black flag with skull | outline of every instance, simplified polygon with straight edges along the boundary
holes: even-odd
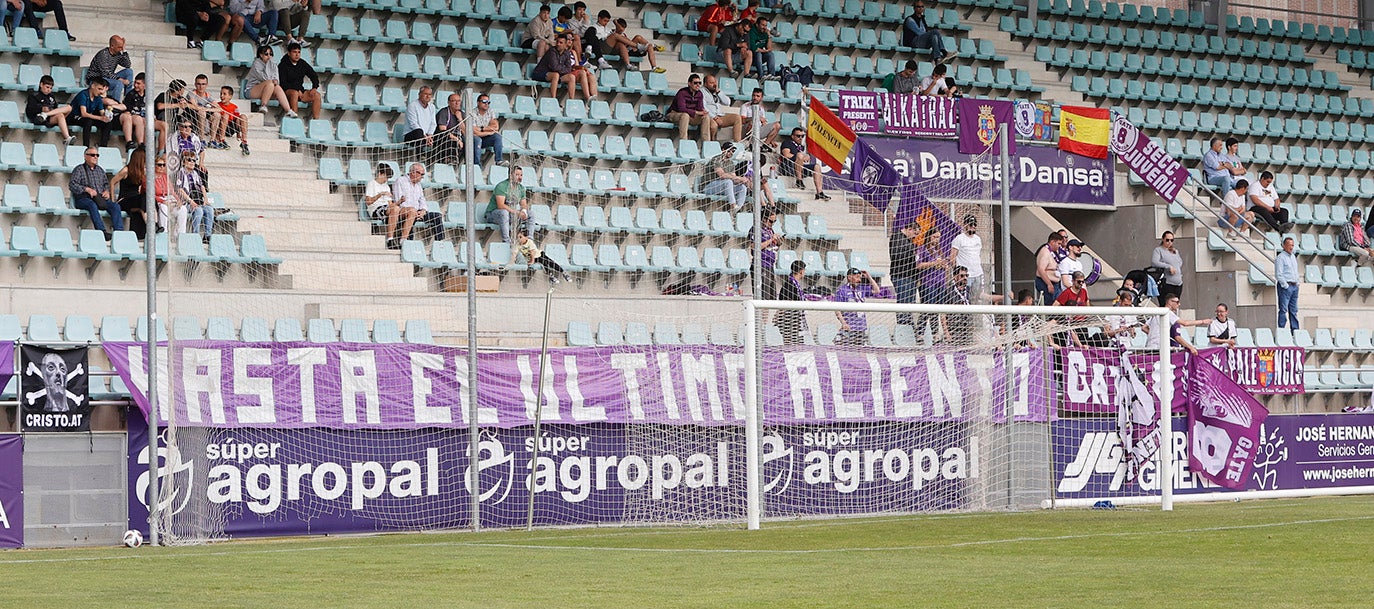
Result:
[[[27,345],[22,346],[20,399],[24,431],[90,431],[90,411],[87,348],[57,349]]]

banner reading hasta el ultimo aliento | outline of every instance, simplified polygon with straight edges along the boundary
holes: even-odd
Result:
[[[272,343],[252,344],[215,341],[184,341],[159,356],[160,367],[175,356],[180,376],[173,402],[176,423],[186,426],[282,428],[395,429],[467,426],[467,351],[451,347],[424,345]],[[1038,350],[1012,354],[1008,376],[1002,354],[916,354],[905,350],[881,351],[801,346],[770,349],[760,369],[764,421],[779,425],[834,422],[1006,420],[1000,393],[1009,375],[1012,383],[1011,418],[1043,422],[1051,417],[1045,391],[1033,389],[1046,375],[1044,359]],[[652,423],[735,426],[744,420],[744,356],[741,348],[699,345],[680,347],[557,348],[551,352],[542,418],[545,423]],[[536,349],[478,354],[478,424],[502,427],[529,425],[534,421],[539,353]],[[142,410],[147,407],[145,346],[137,343],[104,343],[105,352]],[[159,416],[168,421],[165,398]],[[157,376],[163,383],[169,377],[163,368]]]

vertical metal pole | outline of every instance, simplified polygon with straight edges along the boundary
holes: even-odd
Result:
[[[761,216],[762,204],[762,173],[763,169],[761,161],[760,140],[762,104],[753,108],[751,136],[753,205],[754,223],[752,250],[755,270],[752,289],[753,299],[773,299],[776,295],[762,295],[763,273],[774,271],[762,268],[761,251],[761,228],[763,220]]]
[[[1161,436],[1161,445],[1157,451],[1161,502],[1161,510],[1170,512],[1173,508],[1172,490],[1173,480],[1173,435],[1171,410],[1173,398],[1173,368],[1171,358],[1171,344],[1172,338],[1168,313],[1158,319],[1159,334],[1161,338],[1158,355],[1160,361],[1156,367],[1157,372],[1159,403],[1159,420],[1158,424]]]
[[[555,288],[551,285],[546,293],[542,341],[539,362],[539,372],[536,384],[537,388],[536,404],[533,431],[534,444],[529,467],[529,480],[526,529],[532,531],[535,491],[535,479],[540,451],[539,445],[542,417],[542,411],[544,400],[545,374],[548,364],[548,345],[551,302],[551,298]]]
[[[146,224],[144,250],[145,248],[147,327],[149,328],[146,345],[148,415],[147,415],[149,467],[149,479],[147,503],[148,508],[149,544],[160,545],[160,536],[157,524],[159,516],[159,465],[158,440],[159,436],[157,366],[158,357],[157,346],[156,274],[155,241],[157,218],[155,158],[157,134],[155,128],[155,105],[145,105],[145,186],[144,208]],[[144,54],[145,94],[155,90],[154,52],[148,49]]]
[[[470,147],[472,142],[472,124],[470,118],[474,108],[472,87],[466,87],[463,92],[464,118],[464,150],[466,173],[465,179],[466,223],[465,235],[467,256],[466,273],[467,280],[466,297],[468,307],[467,322],[469,422],[468,432],[469,450],[468,487],[471,493],[469,506],[472,530],[480,530],[480,491],[478,470],[479,452],[477,335],[476,331],[477,311],[475,283],[476,277],[475,194],[474,190],[476,167]]]
[[[745,359],[746,409],[745,416],[746,462],[746,507],[747,529],[757,531],[760,527],[761,501],[760,468],[759,460],[760,446],[760,435],[758,409],[758,395],[759,389],[757,339],[758,325],[757,321],[758,313],[754,301],[748,299],[745,303],[746,320],[744,341]]]
[[[1001,259],[1001,269],[1004,303],[1013,298],[1011,279],[1010,190],[1012,181],[1009,154],[1010,130],[1004,122],[1000,126],[999,136],[1002,172],[1001,189],[1001,245],[1000,249]]]

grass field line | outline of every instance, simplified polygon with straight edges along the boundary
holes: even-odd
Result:
[[[1372,516],[1295,520],[1278,522],[1191,528],[1172,530],[1151,530],[1044,536],[1025,536],[932,544],[878,547],[856,547],[792,549],[726,548],[670,548],[537,544],[514,542],[476,541],[443,541],[394,544],[394,547],[412,548],[435,547],[458,547],[616,552],[706,554],[748,554],[795,555],[849,553],[902,552],[1009,544],[1108,538],[1207,533],[1373,520]],[[172,553],[133,553],[114,555],[49,558],[0,559],[0,565],[11,564],[74,563],[105,561],[170,559],[224,556],[264,555],[360,549],[375,551],[388,547],[371,544],[346,544],[276,548],[249,548],[230,550],[200,551],[195,550]]]

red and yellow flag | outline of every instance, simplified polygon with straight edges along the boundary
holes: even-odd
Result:
[[[1108,157],[1108,150],[1111,122],[1109,109],[1071,106],[1060,106],[1060,124],[1059,149],[1092,158],[1104,159]]]
[[[850,127],[819,100],[813,96],[810,101],[810,109],[807,128],[807,152],[838,173],[843,171],[843,165],[858,137]]]

